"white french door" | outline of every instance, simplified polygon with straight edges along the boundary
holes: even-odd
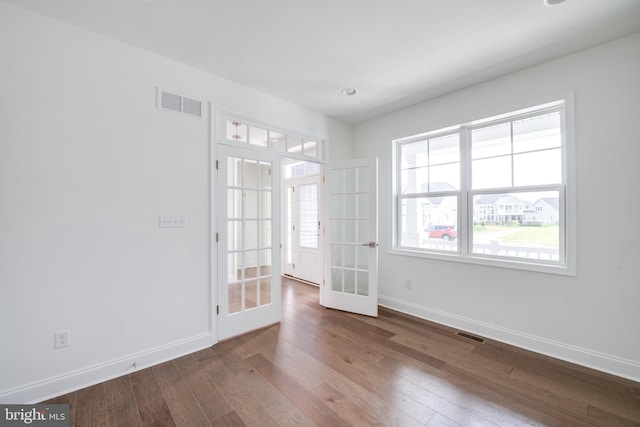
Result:
[[[320,214],[322,207],[322,189],[320,181],[320,174],[299,178],[285,180],[285,243],[285,274],[300,279],[316,284],[320,284],[322,280],[322,239]]]
[[[325,263],[325,283],[323,287],[323,306],[373,316],[378,314],[377,264],[378,254],[377,231],[377,159],[359,159],[329,165],[326,176],[325,191],[325,200],[328,236],[325,240],[330,257]]]
[[[280,172],[278,155],[274,152],[246,149],[218,144],[218,234],[218,339],[224,339],[275,323],[281,320],[280,235]]]

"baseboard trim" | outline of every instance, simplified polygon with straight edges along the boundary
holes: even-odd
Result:
[[[638,382],[640,382],[640,362],[629,360],[579,347],[531,335],[514,330],[482,322],[423,306],[386,296],[379,296],[379,305],[390,309],[447,326],[469,332],[497,341],[593,369]]]
[[[214,338],[212,333],[208,332],[161,346],[95,365],[5,391],[0,391],[0,402],[4,404],[31,404],[39,402],[124,375],[142,369],[162,363],[214,345]]]

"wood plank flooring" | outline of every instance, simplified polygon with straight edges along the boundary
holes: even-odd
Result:
[[[482,344],[456,335],[452,329],[382,309],[378,318],[371,318],[325,309],[318,305],[318,288],[283,278],[283,323],[223,342],[202,351],[53,399],[47,402],[70,404],[71,426],[422,426],[438,427],[469,426],[640,426],[640,384],[491,341]]]

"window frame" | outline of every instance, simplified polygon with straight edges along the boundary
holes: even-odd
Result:
[[[391,168],[392,172],[391,241],[390,254],[425,258],[564,275],[575,276],[575,253],[576,249],[575,238],[576,222],[575,205],[575,159],[574,136],[574,114],[573,93],[563,97],[558,97],[552,102],[535,103],[533,107],[522,108],[511,112],[419,134],[395,139],[392,142]],[[472,150],[471,133],[474,129],[511,122],[525,118],[556,111],[560,112],[561,150],[561,182],[557,184],[515,186],[512,174],[511,187],[472,189]],[[551,261],[473,253],[473,197],[485,194],[511,194],[516,196],[522,192],[558,191],[559,203],[559,261]],[[412,193],[408,196],[401,194],[401,147],[406,144],[437,137],[460,132],[460,187],[458,191]],[[408,198],[434,197],[455,194],[458,198],[457,225],[457,251],[446,251],[406,246],[402,246],[400,237],[402,224],[402,202]],[[512,160],[515,153],[512,150],[510,155]]]
[[[456,229],[459,230],[462,205],[462,191],[464,178],[463,167],[463,157],[464,157],[461,140],[458,147],[460,171],[461,173],[459,189],[455,190],[449,190],[418,192],[413,193],[403,196],[399,194],[398,187],[401,182],[401,177],[402,169],[400,166],[401,158],[399,154],[401,147],[409,144],[441,138],[460,133],[458,126],[450,128],[420,134],[394,141],[396,143],[394,151],[394,163],[396,171],[394,185],[394,202],[397,206],[395,213],[397,218],[401,218],[402,200],[426,198],[453,197],[457,197],[456,210]],[[405,247],[399,246],[399,238],[401,222],[394,222],[394,234],[398,240],[394,240],[394,248],[412,251],[412,247]],[[454,252],[450,250],[436,252],[441,253],[453,254],[460,253],[460,241],[458,237],[457,248]]]

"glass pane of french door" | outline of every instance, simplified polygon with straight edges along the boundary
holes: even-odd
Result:
[[[328,276],[330,284],[324,289],[324,306],[375,316],[377,315],[377,207],[376,203],[377,173],[377,159],[362,159],[329,165],[329,203],[328,214],[330,221],[330,236],[329,251],[331,255]]]
[[[228,206],[232,207],[229,211],[233,216],[228,217],[229,231],[227,238],[231,273],[228,277],[228,312],[233,313],[245,311],[263,305],[271,303],[272,255],[273,249],[271,245],[272,214],[271,203],[265,202],[272,199],[272,191],[273,185],[271,171],[273,167],[272,163],[239,157],[229,156],[227,160],[229,173],[227,182]]]
[[[222,169],[219,173],[220,180],[218,186],[225,197],[221,202],[226,206],[220,210],[222,216],[219,220],[223,233],[219,248],[219,288],[218,299],[220,307],[219,322],[219,339],[229,337],[279,321],[280,316],[279,291],[280,284],[279,254],[279,233],[277,210],[278,204],[275,200],[279,193],[277,189],[277,160],[272,153],[264,153],[221,145],[219,149],[219,159]]]

